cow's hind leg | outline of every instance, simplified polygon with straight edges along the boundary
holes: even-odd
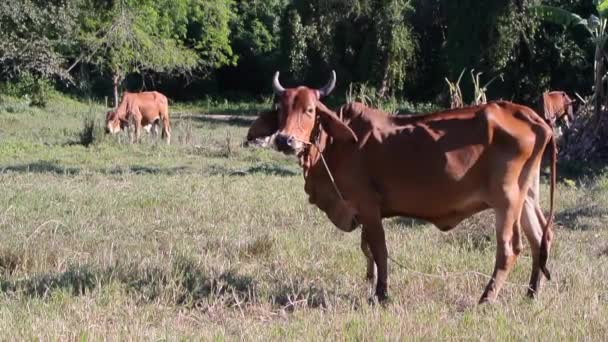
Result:
[[[523,229],[527,239],[530,245],[532,257],[532,271],[529,286],[527,293],[528,297],[535,297],[540,287],[542,276],[542,272],[540,266],[540,248],[542,237],[542,229],[540,221],[536,211],[536,206],[535,199],[528,194],[525,201],[521,217]]]
[[[166,140],[166,142],[169,146],[171,138],[171,129],[168,110],[165,110],[161,112],[160,118],[162,122],[163,129],[162,130],[162,138]]]
[[[522,249],[520,231],[520,218],[523,202],[519,195],[519,188],[510,195],[506,206],[502,206],[495,209],[496,223],[496,231],[497,247],[495,265],[492,277],[487,285],[479,303],[491,302],[495,301]]]
[[[150,132],[152,137],[155,138],[158,136],[158,129],[160,124],[158,119],[152,123]]]
[[[529,286],[527,293],[528,297],[535,297],[538,293],[541,284],[542,276],[542,272],[540,266],[540,248],[542,240],[543,228],[548,223],[539,205],[539,171],[534,175],[534,181],[528,190],[521,217],[523,228],[530,245],[533,259],[531,276]],[[551,241],[551,235],[548,240]]]

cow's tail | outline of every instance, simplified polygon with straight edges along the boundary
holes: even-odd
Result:
[[[557,150],[555,138],[552,132],[550,143],[551,151],[551,159],[550,200],[550,210],[546,225],[543,229],[543,232],[540,249],[540,268],[549,281],[551,276],[546,264],[548,259],[549,251],[549,240],[552,235],[552,229],[554,214],[554,195],[556,184],[556,166]]]

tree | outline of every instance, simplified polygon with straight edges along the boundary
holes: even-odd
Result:
[[[543,20],[570,28],[575,27],[582,27],[588,31],[589,37],[593,41],[595,46],[594,65],[594,80],[595,114],[598,118],[602,109],[602,105],[608,106],[608,98],[603,80],[606,76],[606,64],[608,61],[605,51],[606,42],[608,38],[608,0],[594,0],[597,10],[598,16],[592,15],[588,19],[584,19],[575,13],[553,6],[539,6],[532,8],[533,12]]]
[[[416,39],[409,24],[409,16],[414,12],[409,0],[357,0],[353,1],[339,0],[298,0],[293,2],[286,11],[283,26],[282,50],[285,62],[294,73],[313,75],[316,83],[327,77],[327,71],[336,68],[340,74],[344,85],[349,81],[365,83],[370,82],[381,95],[402,90],[413,67],[417,45]]]
[[[112,77],[114,96],[114,106],[118,105],[118,88],[125,76],[131,73],[142,73],[149,72],[177,74],[187,74],[197,69],[205,70],[234,62],[228,39],[231,0],[210,1],[198,0],[163,0],[159,1],[147,0],[119,0],[109,5],[105,1],[83,0],[83,5],[90,14],[81,20],[81,42],[86,48],[86,61],[98,66]]]
[[[0,78],[6,80],[15,79],[26,73],[31,74],[38,78],[49,78],[53,77],[70,78],[64,67],[65,61],[64,52],[72,43],[76,28],[78,12],[72,1],[64,0],[47,1],[33,0],[9,0],[0,2],[0,31],[2,35],[0,42]]]
[[[595,45],[594,62],[594,87],[593,92],[594,113],[592,119],[582,123],[587,126],[581,130],[574,130],[579,135],[576,142],[572,147],[568,147],[571,156],[584,159],[600,153],[600,157],[606,158],[608,151],[604,151],[606,145],[603,138],[608,134],[608,123],[605,117],[605,113],[608,108],[608,90],[605,83],[608,76],[606,69],[608,58],[606,51],[606,45],[608,38],[608,0],[593,0],[598,15],[591,15],[587,20],[574,13],[554,6],[538,6],[533,8],[534,13],[543,20],[570,28],[577,27],[582,27],[588,32],[587,39],[591,39]]]

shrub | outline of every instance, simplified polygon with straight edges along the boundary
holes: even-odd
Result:
[[[48,79],[35,76],[30,73],[23,73],[16,80],[4,83],[1,88],[1,92],[9,96],[29,99],[29,103],[31,106],[46,107],[50,95],[53,89],[51,84]]]

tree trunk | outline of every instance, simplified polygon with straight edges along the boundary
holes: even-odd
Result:
[[[379,81],[378,88],[378,96],[382,98],[384,98],[390,90],[389,87],[390,80],[389,79],[390,58],[387,56],[385,61],[383,64],[382,77]]]
[[[118,88],[120,84],[121,77],[117,74],[115,73],[113,77],[113,83],[114,103],[114,109],[117,109],[119,103]]]
[[[604,67],[603,54],[602,47],[597,43],[595,54],[595,109],[596,123],[600,124],[599,123],[600,114],[602,110],[602,106],[605,94],[602,80],[604,73]]]

